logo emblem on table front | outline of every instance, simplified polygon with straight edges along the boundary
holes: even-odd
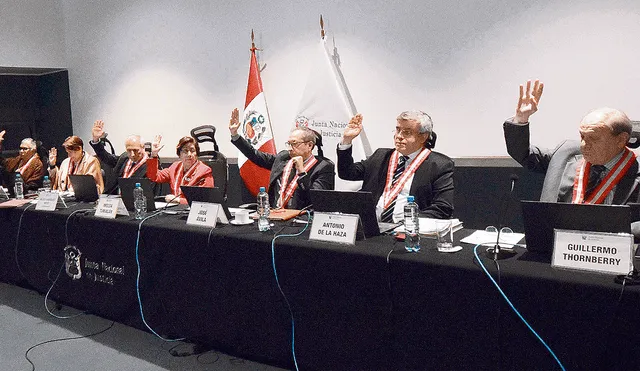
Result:
[[[74,280],[80,279],[82,275],[80,260],[80,256],[83,254],[74,246],[69,245],[64,248],[65,258],[65,267],[67,275]]]

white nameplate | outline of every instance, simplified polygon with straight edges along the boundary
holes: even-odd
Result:
[[[193,201],[191,205],[190,210],[186,224],[190,225],[205,226],[203,227],[215,228],[218,217],[218,213],[221,208],[219,204],[201,202]]]
[[[359,222],[359,215],[332,213],[315,212],[314,215],[309,239],[354,245],[355,244],[357,227]]]
[[[58,202],[59,196],[59,192],[52,192],[47,191],[38,193],[38,198],[35,210],[48,211],[56,211],[56,206]]]
[[[612,233],[575,231],[555,229],[554,234],[554,247],[552,261],[552,266],[562,268],[590,271],[611,274],[627,274],[633,270],[633,235],[626,233]]]
[[[121,198],[117,197],[103,197],[105,196],[99,198],[98,204],[96,208],[95,216],[97,217],[109,219],[115,219],[116,215],[123,215],[122,210],[124,209],[126,213],[125,215],[129,215],[124,206]]]

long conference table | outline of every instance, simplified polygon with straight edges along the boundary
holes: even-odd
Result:
[[[145,330],[138,298],[139,293],[146,323],[165,338],[186,338],[231,354],[287,368],[294,368],[292,348],[300,370],[560,370],[552,356],[508,307],[474,258],[472,246],[466,244],[461,252],[450,254],[437,253],[434,240],[423,239],[420,253],[408,253],[392,236],[380,236],[348,246],[308,240],[308,231],[297,237],[277,238],[272,261],[272,239],[275,234],[295,234],[304,226],[288,222],[276,223],[274,231],[262,233],[255,226],[220,225],[214,229],[186,225],[186,215],[159,215],[143,222],[136,255],[139,222],[128,217],[107,220],[94,217],[91,211],[72,212],[93,207],[89,204],[77,204],[55,212],[35,211],[34,206],[0,210],[0,281],[32,287],[43,294],[51,288],[50,297],[60,303]],[[632,286],[621,287],[609,276],[553,269],[548,258],[520,249],[516,257],[500,261],[500,284],[509,298],[569,370],[640,370],[640,288]],[[64,268],[66,239],[79,252],[80,275],[74,280]],[[292,345],[292,321],[287,304],[276,285],[273,263],[294,317],[295,349]],[[494,278],[498,276],[492,260],[482,259]],[[467,229],[455,233],[456,241],[472,232]],[[136,283],[138,258],[140,266],[139,287]]]

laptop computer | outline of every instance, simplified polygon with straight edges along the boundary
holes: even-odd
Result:
[[[526,245],[528,251],[551,253],[553,249],[554,229],[559,229],[616,233],[623,232],[630,233],[631,221],[631,208],[627,205],[608,205],[580,204],[527,201],[521,201]]]
[[[93,202],[98,200],[99,196],[97,190],[97,186],[95,180],[92,175],[69,175],[70,181],[73,188],[74,193],[76,201]]]
[[[127,210],[134,210],[134,199],[133,192],[136,183],[139,183],[143,189],[143,193],[146,199],[147,212],[156,211],[156,204],[154,198],[154,183],[146,178],[124,178],[120,177],[117,181],[121,193],[121,197]]]
[[[228,208],[227,204],[225,200],[222,192],[219,188],[215,187],[180,186],[181,189],[190,207],[193,201],[212,203],[216,203],[222,205],[223,210],[227,218],[227,220],[231,220],[232,216]]]
[[[348,214],[356,214],[360,216],[361,225],[358,228],[357,239],[361,239],[362,235],[367,238],[376,236],[380,234],[380,228],[377,220],[375,207],[376,201],[374,200],[371,192],[359,191],[313,190],[310,190],[310,198],[314,211],[327,212],[338,212]]]

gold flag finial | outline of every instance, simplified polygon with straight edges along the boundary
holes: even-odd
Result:
[[[322,15],[320,15],[320,19],[321,33],[321,38],[324,38],[325,36],[324,23]]]

